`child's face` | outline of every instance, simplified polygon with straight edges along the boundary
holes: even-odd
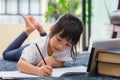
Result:
[[[50,37],[50,42],[51,50],[56,53],[67,50],[68,49],[73,45],[65,39],[67,38],[61,38],[60,35],[63,31],[62,31],[58,33],[51,38]]]

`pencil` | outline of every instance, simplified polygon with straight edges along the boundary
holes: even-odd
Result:
[[[39,52],[41,57],[44,62],[45,66],[46,65],[48,64],[46,63],[42,54],[36,42],[35,44]]]

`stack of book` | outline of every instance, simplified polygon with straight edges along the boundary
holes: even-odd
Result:
[[[101,74],[115,76],[119,76],[120,78],[120,38],[116,38],[112,39],[108,39],[102,40],[93,41],[91,50],[88,62],[88,65],[87,72],[89,76],[96,76],[97,74]]]
[[[120,77],[120,49],[110,49],[108,50],[104,50],[98,51],[97,56],[98,54],[97,58],[98,64],[97,63],[98,69],[98,74],[100,74],[114,76]]]

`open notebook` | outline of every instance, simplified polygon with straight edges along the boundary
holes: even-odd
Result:
[[[94,41],[92,47],[89,59],[87,71],[89,75],[93,75],[97,74],[97,51],[107,49],[120,49],[120,38],[114,38],[114,39],[100,40]]]
[[[59,68],[55,68],[54,67],[53,72],[51,77],[58,77],[66,75],[75,74],[77,74],[86,73],[87,67],[83,66],[77,66],[73,67],[69,67]],[[0,78],[3,79],[10,79],[23,78],[37,77],[40,77],[38,76],[33,75],[29,74],[26,74],[19,71],[0,71]]]

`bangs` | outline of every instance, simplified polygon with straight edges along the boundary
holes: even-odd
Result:
[[[74,25],[71,24],[71,25],[69,25],[67,28],[65,24],[64,26],[62,25],[64,28],[63,32],[60,35],[61,38],[65,38],[69,42],[73,44],[77,44],[78,41],[80,36],[78,33],[78,30],[76,30],[76,28],[74,28]],[[65,27],[64,26],[65,26]]]

